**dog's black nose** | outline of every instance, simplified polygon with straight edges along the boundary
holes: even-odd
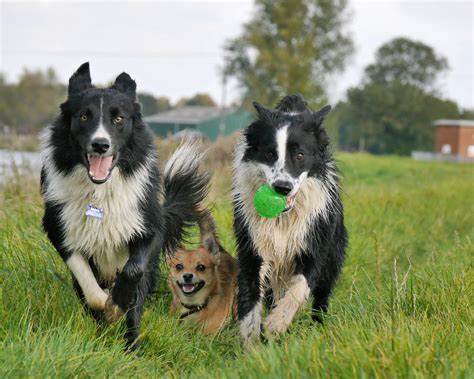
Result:
[[[187,274],[183,274],[183,278],[185,282],[191,282],[192,278],[193,278],[193,274],[191,273],[185,273]]]
[[[110,142],[108,139],[104,138],[96,138],[91,142],[92,150],[97,153],[99,154],[103,154],[109,150],[110,146]]]
[[[276,192],[286,196],[287,195],[292,191],[293,187],[292,183],[291,183],[287,181],[277,181],[273,183],[273,188]]]

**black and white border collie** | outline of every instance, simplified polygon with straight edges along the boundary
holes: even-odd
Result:
[[[241,336],[244,344],[249,344],[262,337],[281,334],[287,330],[298,310],[313,296],[313,319],[321,322],[320,313],[327,310],[329,296],[340,273],[344,258],[347,240],[342,203],[340,199],[337,170],[329,148],[329,139],[321,122],[331,109],[328,105],[314,114],[300,95],[285,96],[275,110],[268,109],[257,103],[253,103],[259,117],[244,132],[236,147],[233,178],[234,224],[238,247],[239,272],[238,279],[238,312]],[[277,192],[287,197],[286,209],[279,217],[272,219],[263,218],[255,212],[253,200],[256,191],[262,184],[268,184]],[[268,317],[262,322],[262,309],[264,300],[269,309]]]
[[[99,89],[91,84],[89,64],[85,62],[69,80],[67,101],[62,104],[60,114],[54,123],[44,130],[42,147],[43,163],[41,184],[45,210],[43,221],[44,230],[72,273],[74,287],[86,306],[96,318],[112,323],[126,313],[126,332],[127,348],[132,350],[138,347],[139,326],[145,299],[155,285],[160,251],[165,248],[172,252],[180,243],[184,227],[198,220],[199,215],[194,211],[205,196],[209,178],[197,173],[201,158],[195,144],[189,143],[183,145],[175,152],[166,165],[162,189],[153,135],[141,119],[140,106],[136,101],[136,84],[127,73],[120,74],[111,88]]]

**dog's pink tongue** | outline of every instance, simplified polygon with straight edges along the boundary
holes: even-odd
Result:
[[[110,170],[113,160],[113,156],[101,157],[103,156],[90,156],[90,165],[89,170],[91,174],[95,179],[102,180],[106,178]]]
[[[194,284],[191,284],[187,285],[183,285],[183,288],[185,292],[190,292],[194,290],[195,286]]]

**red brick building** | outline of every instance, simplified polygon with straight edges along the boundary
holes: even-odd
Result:
[[[436,128],[436,136],[435,153],[460,158],[474,158],[474,120],[449,120],[443,119],[434,121],[433,124]]]

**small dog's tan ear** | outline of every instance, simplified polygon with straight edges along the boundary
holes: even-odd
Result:
[[[211,254],[217,254],[219,251],[219,244],[216,232],[214,221],[209,210],[206,209],[201,211],[201,216],[199,220],[199,225],[201,236],[201,245]]]
[[[218,253],[219,251],[219,246],[217,242],[214,238],[213,236],[208,236],[202,241],[202,245],[209,253],[213,255]]]

